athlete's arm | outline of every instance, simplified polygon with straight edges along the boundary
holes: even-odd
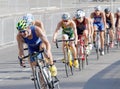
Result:
[[[75,22],[72,20],[72,26],[74,31],[75,39],[75,44],[77,44],[78,36],[77,35],[77,31]]]
[[[48,56],[50,59],[50,64],[53,64],[52,55],[51,50],[51,46],[45,34],[40,27],[36,26],[35,27],[37,36],[41,39],[43,43],[45,43]]]
[[[24,57],[24,49],[23,45],[24,43],[22,38],[19,34],[16,36],[18,47],[18,51],[19,51],[18,55],[20,58]]]
[[[90,14],[90,17],[91,19],[94,18],[94,12]]]
[[[106,30],[106,19],[105,14],[106,13],[102,12],[101,13],[103,20],[104,26]]]
[[[88,31],[89,36],[91,36],[91,27],[90,24],[91,26],[90,19],[86,18],[87,29]]]
[[[59,31],[62,25],[62,24],[61,20],[57,25],[56,29],[53,35],[53,42],[55,42]]]
[[[114,16],[111,12],[110,20],[111,18],[112,28],[113,29],[114,29],[115,23]]]
[[[44,26],[42,22],[38,20],[35,20],[35,25],[41,28],[42,30],[42,31],[46,33],[45,30]]]

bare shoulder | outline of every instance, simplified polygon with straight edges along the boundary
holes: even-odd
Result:
[[[41,26],[42,22],[39,20],[35,20],[35,22],[34,22],[36,26],[42,27]]]
[[[22,36],[18,33],[16,36],[17,41],[22,42],[24,42]]]

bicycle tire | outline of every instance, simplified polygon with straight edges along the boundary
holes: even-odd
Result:
[[[40,72],[39,67],[35,66],[37,67],[34,67],[34,73],[33,71],[34,81],[35,89],[43,89],[41,88],[40,79]]]
[[[68,51],[70,50],[67,48],[65,48],[65,68],[67,78],[69,75],[70,70],[72,75],[73,75],[73,70],[72,66],[69,65],[69,57],[70,55]]]
[[[47,88],[47,83],[45,77],[42,72],[42,69],[40,67],[41,66],[39,66],[35,68],[39,68],[38,74],[37,72],[35,73],[39,75],[37,76],[36,77],[36,78],[40,85],[39,84],[40,88],[41,89],[47,89],[48,87]]]
[[[72,61],[72,54],[70,49],[69,48],[67,54],[68,52],[68,62]],[[72,64],[68,63],[68,65],[70,68],[71,73],[73,76],[73,68]]]
[[[81,71],[81,61],[79,57],[78,59],[79,67],[79,71]]]
[[[88,65],[88,55],[86,55],[86,65]]]
[[[54,88],[53,85],[52,81],[51,74],[48,68],[46,67],[44,67],[45,70],[43,72],[47,85],[47,86],[49,89],[53,89]]]

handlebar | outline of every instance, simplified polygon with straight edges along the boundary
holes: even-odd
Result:
[[[66,42],[70,41],[68,42],[76,40],[74,39],[69,39],[67,40],[56,40],[56,47],[59,48],[58,46],[58,42]]]
[[[21,58],[19,56],[20,59],[24,59],[30,57],[31,56],[35,56],[39,54],[40,53],[44,53],[45,56],[49,59],[48,55],[45,49],[43,49],[37,52],[31,53]]]

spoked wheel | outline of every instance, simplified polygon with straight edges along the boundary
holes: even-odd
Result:
[[[86,65],[88,65],[88,55],[86,55]]]
[[[99,60],[99,49],[97,47],[96,52],[97,56],[97,60]]]
[[[33,73],[34,77],[34,81],[35,89],[47,89],[47,85],[45,79],[42,74],[42,73],[39,68],[39,67],[36,66],[34,69],[34,75]]]
[[[72,55],[70,50],[69,49],[65,49],[65,66],[66,76],[68,77],[71,70],[71,74],[73,75],[73,68],[71,64],[70,65],[70,61],[72,61]]]
[[[82,59],[78,58],[79,67],[79,71],[81,71],[81,60]]]
[[[52,77],[52,82],[53,88],[52,89],[54,89],[56,87],[58,88],[56,89],[60,89],[58,77],[57,79],[57,76],[53,76],[55,77]]]

